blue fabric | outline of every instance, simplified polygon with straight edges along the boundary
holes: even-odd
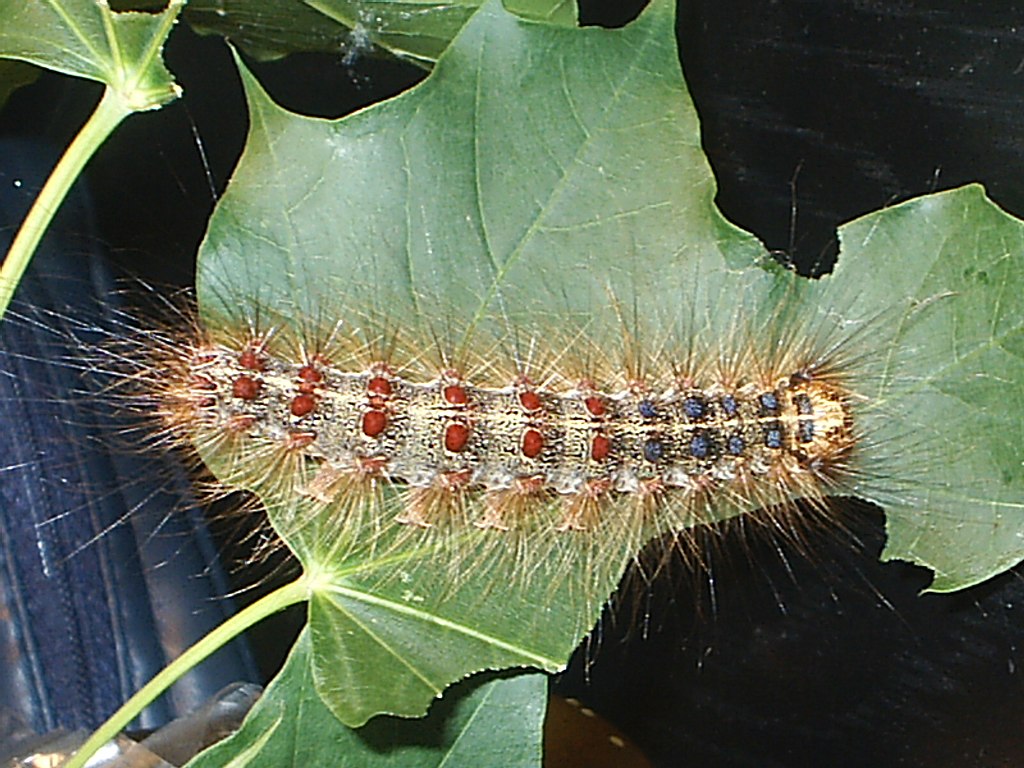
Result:
[[[102,337],[117,299],[96,240],[90,234],[90,219],[86,196],[72,193],[40,248],[29,272],[18,289],[12,315],[0,323],[0,620],[0,705],[15,710],[37,733],[55,728],[94,728],[163,666],[232,612],[226,581],[200,514],[192,506],[187,475],[166,455],[156,456],[131,443],[137,420],[102,396],[107,383],[101,372],[83,373],[83,364]],[[154,728],[193,708],[231,681],[259,681],[245,642],[238,641],[208,660],[144,713],[138,725]],[[0,250],[4,250],[51,165],[38,146],[0,142]]]

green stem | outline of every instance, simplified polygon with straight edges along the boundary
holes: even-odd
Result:
[[[71,187],[86,163],[121,121],[132,111],[117,93],[108,87],[93,113],[66,150],[37,197],[22,224],[0,269],[0,319],[4,314],[38,244]]]
[[[262,619],[285,608],[308,598],[310,587],[306,576],[302,577],[276,590],[250,605],[220,625],[192,646],[155,676],[99,727],[62,768],[82,768],[88,759],[126,727],[141,711],[159,696],[186,672],[229,641]]]

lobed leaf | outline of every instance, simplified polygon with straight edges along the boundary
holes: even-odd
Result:
[[[656,354],[686,344],[693,334],[723,340],[738,327],[766,328],[766,351],[822,327],[851,330],[864,385],[864,472],[850,489],[886,505],[892,539],[888,555],[909,557],[937,570],[936,590],[969,584],[1021,559],[1020,472],[1021,451],[1019,222],[996,211],[972,189],[923,199],[847,225],[837,274],[823,281],[804,281],[776,266],[754,238],[725,221],[714,206],[715,184],[699,143],[699,126],[678,66],[672,3],[660,0],[624,30],[573,29],[522,20],[489,1],[465,25],[426,81],[405,94],[335,122],[301,117],[276,106],[242,67],[251,116],[250,138],[231,184],[218,206],[200,254],[198,288],[203,321],[213,327],[232,321],[242,304],[297,328],[372,317],[455,349],[477,337],[518,340],[574,338],[620,361],[626,336]],[[346,510],[346,526],[337,511],[283,495],[270,483],[258,488],[274,522],[312,576],[309,638],[314,685],[329,709],[345,723],[360,724],[377,712],[419,714],[446,684],[479,669],[526,665],[556,670],[588,629],[630,559],[652,531],[638,532],[590,553],[564,536],[525,556],[511,540],[505,547],[480,544],[481,538],[419,544],[407,532],[372,517],[385,506]],[[210,457],[215,473],[232,474]]]
[[[427,67],[436,61],[481,4],[480,0],[457,0],[453,2],[438,2],[431,0],[303,0],[310,6],[354,32],[364,40],[400,56],[409,58]],[[575,26],[577,13],[574,0],[507,0],[506,9],[524,18],[545,21],[567,27]]]
[[[318,698],[311,677],[311,642],[307,631],[295,644],[283,670],[265,692],[237,733],[188,762],[188,768],[214,768],[219,766],[285,768],[292,766],[327,766],[369,768],[383,766],[423,767],[500,765],[514,768],[540,765],[542,724],[545,710],[541,699],[546,693],[546,679],[539,675],[521,675],[513,678],[471,682],[461,686],[456,695],[437,703],[426,720],[412,721],[384,717],[357,731],[342,725]]]
[[[432,0],[192,0],[186,12],[186,19],[199,33],[223,35],[251,54],[263,59],[275,59],[294,52],[315,52],[356,54],[375,46],[429,69],[480,5],[480,0],[457,0],[451,3]],[[519,16],[574,27],[577,12],[574,0],[508,0],[507,8]]]
[[[343,53],[351,50],[356,42],[350,29],[327,17],[301,0],[191,0],[184,14],[185,21],[199,34],[223,36],[248,54],[260,60],[275,60],[295,52]]]
[[[21,60],[56,71],[101,82],[120,94],[129,109],[136,111],[156,108],[178,96],[181,91],[162,61],[161,53],[164,43],[183,5],[183,0],[171,0],[160,13],[113,12],[107,3],[94,0],[0,0],[0,57]]]
[[[841,227],[842,258],[822,299],[864,314],[902,303],[907,311],[886,318],[872,343],[885,353],[869,396],[885,407],[876,410],[877,451],[884,461],[875,474],[862,478],[857,491],[885,507],[888,537],[884,558],[915,562],[936,572],[931,591],[951,591],[978,583],[1017,564],[1024,556],[1024,223],[993,205],[978,184],[930,195],[862,217]]]

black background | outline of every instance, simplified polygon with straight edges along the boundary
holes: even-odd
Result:
[[[881,512],[853,504],[843,507],[852,535],[810,535],[811,559],[783,543],[748,542],[724,532],[709,578],[681,566],[650,589],[630,593],[558,683],[559,690],[582,698],[630,733],[660,766],[1016,766],[1024,764],[1024,692],[1020,669],[1022,582],[1012,573],[954,596],[918,596],[928,574],[906,565],[876,563],[884,536]],[[828,269],[835,256],[834,228],[843,221],[916,195],[981,180],[1001,207],[1024,215],[1024,6],[1011,2],[823,0],[685,1],[680,4],[679,37],[682,63],[702,120],[703,142],[717,175],[723,212],[807,273]],[[162,285],[189,284],[193,259],[207,219],[245,140],[244,103],[224,42],[197,36],[184,25],[175,31],[167,50],[168,64],[185,89],[185,98],[157,112],[130,117],[87,168],[101,239],[125,271]],[[398,92],[423,75],[409,66],[368,56],[348,64],[339,58],[305,54],[254,66],[257,75],[286,107],[310,114],[336,116]],[[99,88],[46,73],[36,85],[18,92],[0,115],[0,135],[29,136],[62,148],[89,113]],[[638,3],[582,3],[585,23],[621,24],[637,13]]]

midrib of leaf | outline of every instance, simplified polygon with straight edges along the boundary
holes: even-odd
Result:
[[[433,625],[481,642],[487,645],[517,654],[523,658],[531,661],[541,668],[550,668],[562,665],[562,661],[538,654],[489,634],[478,631],[466,625],[442,618],[432,613],[418,609],[362,591],[351,589],[333,583],[320,590],[321,594],[336,594],[362,603],[371,605]],[[402,656],[396,653],[384,643],[379,643],[411,670],[415,671]],[[336,608],[358,624],[360,623],[340,605],[332,601]],[[378,638],[360,624],[363,629],[380,642]]]
[[[490,287],[478,305],[477,311],[471,320],[470,328],[480,322],[503,285],[508,271],[516,265],[525,247],[535,233],[551,201],[562,192],[581,154],[590,147],[594,137],[606,123],[607,117],[621,98],[626,86],[632,79],[637,69],[637,62],[642,59],[654,36],[652,27],[648,26],[646,34],[616,87],[612,88],[611,95],[602,111],[602,120],[594,126],[595,130],[588,130],[579,122],[584,138],[577,146],[572,158],[560,172],[556,183],[551,186],[543,204],[538,206],[536,214],[521,234],[503,262],[499,262],[493,249],[483,213],[480,177],[480,170],[483,166],[480,155],[478,121],[474,120],[474,174],[477,203],[488,259],[495,271]],[[477,87],[475,92],[474,115],[479,117],[481,67],[477,65],[476,72]],[[657,0],[644,13],[649,14],[659,12]],[[481,59],[486,45],[486,40],[480,47]],[[517,23],[529,24],[527,19]],[[560,57],[560,67],[564,61]],[[562,82],[564,89],[564,76]]]
[[[412,238],[413,233],[411,209],[411,197],[409,193],[411,170],[411,159],[405,133],[404,131],[399,138],[399,145],[402,150],[403,165],[402,163],[404,191],[405,241],[405,258],[401,260],[404,270],[411,305],[417,316],[423,316],[424,310],[418,294],[414,289],[415,282],[414,277],[415,271],[412,257],[413,253]]]
[[[167,7],[162,12],[160,25],[152,36],[138,66],[135,70],[135,78],[130,84],[130,90],[134,91],[137,87],[142,75],[147,72],[154,60],[159,54],[160,50],[176,20],[178,14],[171,9],[183,7],[187,0],[169,0]],[[117,53],[118,72],[123,72],[125,67],[118,38],[116,32],[112,27],[113,21],[112,17],[108,12],[104,17],[105,28],[109,28],[108,33],[111,37],[111,49]]]
[[[104,61],[106,58],[102,52],[96,49],[87,36],[75,21],[74,17],[67,12],[64,4],[56,0],[47,0],[47,4],[62,18],[66,25],[92,54],[97,62]],[[107,23],[106,19],[109,14],[105,13],[101,10],[101,15],[103,16],[105,27]],[[108,76],[112,73],[108,72]]]
[[[0,271],[0,318],[5,311],[40,241],[70,188],[90,158],[125,117],[136,111],[153,109],[180,95],[180,89],[161,62],[159,67],[153,66],[185,0],[171,0],[157,15],[158,21],[133,19],[131,28],[125,16],[124,34],[148,32],[149,37],[139,62],[126,62],[113,13],[105,0],[94,0],[92,6],[82,0],[79,19],[91,12],[99,13],[109,51],[101,52],[76,18],[73,7],[56,0],[36,0],[38,4],[26,9],[26,15],[4,31],[4,43],[13,42],[13,49],[0,49],[0,55],[102,82],[107,87],[96,109],[62,155],[22,222],[9,248]],[[59,43],[49,41],[33,24],[42,15],[51,23],[45,26],[60,28]],[[139,89],[144,78],[152,78],[149,88]],[[35,51],[23,47],[26,41],[39,46]],[[69,45],[67,31],[81,46]],[[79,65],[76,69],[68,65],[69,60]]]
[[[274,722],[269,725],[252,743],[243,749],[231,760],[225,764],[224,768],[242,768],[250,764],[259,754],[275,734],[284,719],[284,713],[281,713]],[[293,758],[291,765],[299,765]],[[300,701],[300,711],[302,705]]]
[[[949,494],[949,497],[961,501],[975,503],[981,505],[988,504],[994,507],[1009,509],[1024,509],[1024,502],[1020,503],[996,500],[988,497],[978,497],[961,494]],[[1001,521],[991,521],[993,526],[999,525]],[[970,522],[978,523],[982,521],[971,520]]]
[[[992,333],[987,340],[977,343],[965,354],[944,356],[929,367],[927,378],[919,377],[914,383],[899,387],[898,393],[900,397],[909,394],[916,394],[929,389],[934,389],[935,380],[955,369],[966,365],[972,359],[995,347],[1002,340],[1024,328],[1024,316],[1018,324],[1008,326],[1000,333]],[[942,291],[922,298],[918,298],[928,280],[935,275],[934,270],[943,256],[939,255],[931,262],[928,269],[921,271],[914,287],[913,304],[908,311],[901,314],[898,326],[890,337],[895,340],[903,337],[909,323],[919,312],[927,311],[935,302],[955,298],[957,294],[951,291]],[[881,368],[880,397],[879,404],[888,404],[895,385],[891,383],[887,388],[889,392],[882,392],[881,387],[894,380],[901,366],[896,363],[905,353],[898,344],[890,343]],[[1005,279],[999,287],[998,300],[993,302],[994,306],[1000,306],[1006,291]],[[1009,257],[1013,249],[1004,246],[1003,256],[992,263]],[[849,249],[853,246],[848,244],[840,252]],[[885,217],[884,211],[877,216]],[[975,244],[974,251],[980,250]],[[956,351],[954,342],[952,352]],[[830,276],[830,282],[836,279]],[[951,194],[946,192],[939,195]]]
[[[972,359],[997,346],[999,342],[1024,328],[1024,318],[1019,324],[1012,325],[1001,332],[991,334],[988,339],[977,343],[966,353],[953,355],[947,361],[929,368],[927,378],[920,378],[918,384],[899,388],[899,395],[914,394],[930,389],[934,389],[935,380],[953,370],[966,366]],[[898,368],[893,362],[901,352],[897,345],[890,345],[891,347],[886,356],[886,363],[883,369],[886,379],[892,380],[894,371]],[[894,338],[898,338],[907,326],[907,322],[920,308],[915,308],[909,313],[905,314],[901,320],[898,331],[894,334]],[[953,293],[945,292],[922,300],[923,303],[955,297]],[[889,402],[888,397],[879,401],[883,405]]]
[[[123,77],[124,73],[124,61],[111,14],[105,11],[101,5],[100,13],[110,55],[110,63],[112,67],[112,71],[108,73],[109,77],[119,83],[122,89],[125,85]]]
[[[481,711],[485,711],[486,704],[491,697],[491,692],[488,695],[482,698],[474,708],[472,714],[463,726],[459,731],[457,736],[445,753],[436,768],[443,768],[448,765],[452,755],[457,752],[457,747],[463,740],[468,732],[470,732],[474,723],[479,719]]]

